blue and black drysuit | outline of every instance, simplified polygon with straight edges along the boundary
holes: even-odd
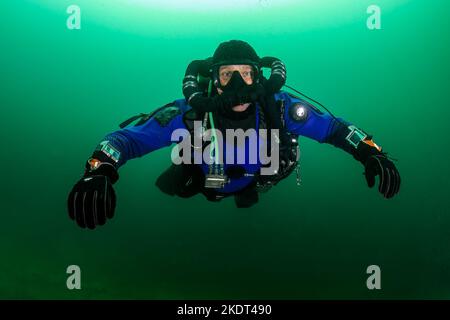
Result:
[[[147,115],[143,114],[126,121],[120,130],[108,134],[99,144],[86,164],[85,174],[75,185],[69,194],[67,203],[69,215],[80,227],[93,229],[114,216],[116,198],[113,185],[118,179],[118,168],[131,159],[145,155],[153,151],[170,145],[176,141],[180,147],[190,138],[194,121],[204,119],[199,123],[207,123],[206,118],[214,119],[214,112],[210,114],[199,114],[187,104],[185,99],[179,99]],[[212,202],[233,194],[237,207],[249,207],[257,202],[259,192],[264,191],[288,176],[297,163],[291,158],[294,142],[286,151],[285,142],[281,141],[280,152],[268,146],[271,140],[262,136],[258,130],[253,130],[254,137],[250,135],[239,143],[230,143],[225,139],[222,146],[223,154],[220,171],[211,173],[211,166],[202,155],[205,145],[191,147],[190,142],[187,149],[188,158],[194,160],[194,164],[171,165],[156,181],[156,185],[165,193],[182,197],[189,197],[201,192]],[[398,193],[400,186],[400,176],[394,164],[381,149],[371,140],[371,136],[347,122],[321,111],[307,102],[286,92],[281,91],[274,95],[275,105],[280,107],[281,122],[291,141],[297,141],[298,136],[305,136],[322,143],[329,143],[346,151],[363,164],[365,169],[364,173],[369,187],[374,187],[375,177],[379,176],[379,190],[385,198],[391,198]],[[252,132],[248,129],[272,129],[259,105],[256,101],[238,116],[244,116],[247,111],[249,116],[239,120],[222,118],[217,114],[217,129],[222,131],[230,126]],[[267,167],[260,154],[252,158],[251,149],[263,150],[263,146],[284,158],[288,154],[287,166],[280,165],[278,170],[272,174],[261,174]],[[138,118],[140,122],[133,126],[125,126]],[[250,143],[256,137],[257,145]],[[234,157],[227,157],[232,150]],[[172,135],[181,131],[181,135]]]
[[[166,106],[138,125],[130,126],[107,135],[104,139],[120,153],[116,164],[117,168],[125,164],[128,160],[145,155],[155,150],[171,145],[175,141],[171,141],[172,133],[177,129],[188,129],[183,115],[192,109],[184,99],[179,99]],[[330,143],[354,154],[354,148],[344,139],[349,131],[348,127],[350,124],[341,119],[337,120],[328,113],[323,113],[314,106],[299,98],[282,91],[275,95],[275,101],[283,103],[283,119],[286,130],[293,136],[304,136],[315,140],[321,143]],[[225,186],[215,190],[217,194],[226,195],[235,193],[251,185],[257,177],[262,165],[261,160],[254,164],[247,162],[240,165],[246,172],[241,172],[240,177],[231,178]],[[256,107],[256,115],[254,128],[259,129],[262,115],[260,109]],[[209,168],[207,163],[197,165],[204,174],[208,173]],[[227,168],[236,164],[234,163],[228,164],[224,158],[224,171],[227,172]],[[248,150],[235,149],[235,153],[240,152],[248,152]]]

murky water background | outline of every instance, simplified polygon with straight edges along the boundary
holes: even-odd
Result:
[[[375,1],[382,11],[382,30],[368,30],[366,9],[374,1],[241,1],[227,5],[214,1],[94,1],[9,0],[0,3],[1,48],[0,53],[1,173],[0,196],[0,298],[56,298],[61,299],[102,298],[387,298],[450,298],[448,126],[449,110],[449,4],[445,1]],[[116,186],[118,205],[115,219],[94,232],[79,229],[68,219],[65,207],[66,196],[82,172],[84,163],[99,140],[126,118],[140,112],[147,112],[181,96],[181,81],[188,61],[209,57],[220,42],[237,38],[251,43],[261,56],[272,55],[281,58],[288,67],[288,83],[321,101],[335,113],[374,134],[375,141],[398,160],[397,165],[402,176],[402,189],[398,197],[388,201],[366,186],[361,165],[339,149],[301,138],[303,186],[296,188],[294,175],[261,197],[259,204],[249,209],[237,210],[232,199],[213,204],[198,196],[188,200],[173,198],[159,192],[153,182],[170,163],[170,149],[160,150],[141,159],[132,160],[120,170],[121,179]],[[373,264],[381,266],[383,290],[369,291],[366,287],[366,267]],[[66,287],[66,268],[73,263],[82,269],[82,290],[69,291]],[[81,30],[68,30],[66,8],[75,3],[82,9]]]

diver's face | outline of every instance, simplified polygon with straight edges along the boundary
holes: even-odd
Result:
[[[247,85],[251,85],[253,82],[253,70],[251,66],[249,65],[224,65],[219,68],[219,76],[221,85],[224,86],[228,83],[232,76],[234,71],[238,71],[240,74],[242,78]]]
[[[234,71],[238,71],[244,81],[247,85],[251,85],[253,82],[253,68],[249,65],[224,65],[219,68],[219,78],[221,86],[226,86],[230,80],[232,76]],[[240,112],[244,111],[250,106],[249,102],[244,104],[238,105],[233,107],[232,110],[236,112]],[[219,88],[217,93],[222,94],[223,91]]]

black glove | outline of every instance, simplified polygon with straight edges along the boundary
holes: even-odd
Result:
[[[387,153],[383,152],[381,148],[373,142],[371,135],[366,134],[366,137],[360,141],[356,149],[347,139],[351,133],[352,136],[354,133],[347,124],[340,121],[335,121],[334,126],[337,126],[334,130],[334,134],[328,138],[327,142],[350,153],[357,160],[362,163],[365,169],[364,173],[369,187],[372,188],[375,183],[375,176],[379,175],[379,190],[385,198],[391,198],[399,192],[401,180],[399,173],[393,162],[388,158]],[[363,130],[356,129],[361,132]]]
[[[68,207],[69,217],[77,223],[82,228],[94,229],[100,225],[104,225],[107,219],[113,218],[116,202],[116,196],[112,184],[116,182],[119,176],[115,167],[111,163],[103,162],[98,165],[96,169],[91,169],[89,163],[86,166],[86,171],[82,179],[77,182],[69,194],[67,203]]]
[[[385,198],[389,199],[399,192],[401,180],[398,170],[392,161],[388,158],[387,153],[381,151],[381,149],[374,144],[372,140],[372,136],[369,135],[365,140],[360,142],[356,151],[353,155],[358,160],[364,165],[365,171],[364,173],[369,187],[372,188],[375,183],[375,177],[379,175],[379,192],[382,193]]]
[[[368,185],[371,189],[375,184],[375,176],[379,175],[379,185],[378,189],[380,193],[382,193],[385,198],[391,198],[399,192],[401,180],[399,173],[395,166],[393,162],[387,158],[384,154],[373,155],[368,158],[365,163],[365,175]]]

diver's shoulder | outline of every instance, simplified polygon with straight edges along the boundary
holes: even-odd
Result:
[[[182,112],[183,113],[190,111],[192,108],[187,102],[185,98],[181,98],[173,101],[173,105],[179,108]]]
[[[280,90],[279,92],[275,93],[275,100],[287,100],[295,102],[302,101],[303,99],[291,93],[286,91]]]

